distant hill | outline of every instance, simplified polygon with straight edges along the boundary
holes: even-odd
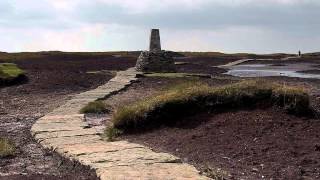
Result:
[[[76,58],[82,59],[93,58],[119,57],[129,57],[136,58],[140,55],[141,51],[120,51],[98,52],[73,52],[51,51],[42,51],[40,52],[24,52],[14,53],[0,52],[0,61],[5,61],[25,59],[33,59],[52,58],[63,57],[63,59]],[[203,57],[218,58],[237,59],[248,58],[252,59],[259,58],[265,59],[270,58],[278,59],[290,56],[295,56],[295,54],[276,53],[272,54],[264,54],[242,53],[238,53],[230,54],[219,52],[181,52],[167,51],[174,57]],[[303,55],[305,56],[320,57],[320,52],[316,52],[312,53],[307,53]]]
[[[28,52],[10,53],[6,53],[4,52],[0,53],[0,61],[6,61],[26,59],[35,59],[50,58],[63,57],[63,59],[72,59],[76,58],[80,59],[93,58],[97,58],[116,57],[116,56],[123,57],[132,57],[136,58],[140,55],[141,51],[128,51],[100,52],[72,52],[52,51],[42,51],[40,52]]]
[[[312,52],[314,53],[308,53],[302,55],[317,57],[320,57],[320,52]]]
[[[244,53],[238,53],[230,54],[219,52],[177,52],[180,54],[184,56],[199,57],[207,57],[226,58],[240,58],[238,59],[247,58],[252,59],[259,58],[264,59],[271,58],[278,59],[290,56],[293,56],[293,54],[278,53],[270,54],[262,54]]]

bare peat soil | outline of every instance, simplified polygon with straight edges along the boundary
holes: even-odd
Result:
[[[312,119],[290,115],[283,111],[277,108],[264,109],[238,110],[232,109],[225,112],[213,114],[201,114],[179,120],[178,123],[170,127],[166,126],[157,129],[139,133],[122,135],[120,138],[148,146],[158,151],[171,153],[181,158],[184,162],[193,164],[199,171],[204,171],[208,168],[219,168],[231,175],[227,179],[320,179],[320,145],[319,141],[320,133],[320,121],[318,116]],[[113,102],[112,106],[119,106],[130,103],[158,92],[158,90],[168,85],[184,80],[180,78],[175,79],[155,78],[143,78],[137,83],[132,85],[125,91],[112,97],[106,102]],[[281,77],[266,78],[266,80],[276,81],[285,85],[296,85],[305,87],[310,93],[312,107],[319,111],[320,107],[320,101],[319,80]],[[233,81],[227,78],[209,79],[202,79],[213,86],[217,86],[229,83]]]
[[[146,145],[158,151],[169,152],[183,159],[183,161],[195,165],[199,170],[203,171],[207,168],[219,168],[231,175],[226,179],[271,179],[304,179],[302,178],[316,179],[320,179],[320,145],[319,140],[320,134],[319,130],[320,126],[320,120],[299,118],[285,114],[286,113],[276,109],[270,109],[264,110],[258,109],[256,110],[243,110],[218,114],[203,114],[183,119],[180,123],[172,127],[165,127],[141,134],[132,134],[121,137],[130,141]]]
[[[240,59],[235,57],[231,58],[226,58],[206,57],[185,57],[187,58],[178,59],[174,60],[177,62],[181,62],[184,64],[176,65],[177,71],[177,72],[186,73],[197,73],[215,75],[219,75],[222,73],[228,72],[225,69],[219,68],[217,66],[226,64]]]
[[[7,138],[14,142],[17,148],[16,156],[12,157],[0,159],[0,179],[97,179],[95,173],[87,168],[78,164],[65,159],[56,154],[43,149],[39,144],[35,142],[30,133],[30,129],[33,123],[39,118],[65,102],[71,95],[91,89],[105,83],[112,77],[111,73],[106,73],[88,74],[87,71],[114,70],[112,71],[122,70],[134,66],[135,62],[135,58],[100,57],[95,59],[74,57],[70,56],[66,57],[48,57],[45,59],[33,59],[14,61],[19,67],[26,71],[26,74],[29,80],[27,83],[16,86],[4,87],[0,87],[0,136]]]
[[[319,57],[303,57],[299,58],[286,60],[282,60],[278,59],[278,60],[275,59],[271,61],[269,60],[257,60],[249,61],[242,64],[273,64],[277,66],[277,65],[279,66],[287,64],[291,64],[304,63],[309,63],[320,64],[320,60]]]

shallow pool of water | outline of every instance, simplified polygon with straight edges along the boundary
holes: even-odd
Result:
[[[303,71],[307,70],[316,69],[315,66],[317,64],[305,63],[300,63],[298,64],[291,64],[283,66],[274,66],[270,64],[258,64],[238,65],[229,67],[229,71],[226,74],[239,77],[259,77],[280,76],[295,77],[302,78],[309,78],[320,79],[320,75],[316,74],[300,73],[296,71]]]

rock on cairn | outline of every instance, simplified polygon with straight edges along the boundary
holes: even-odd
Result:
[[[151,31],[150,40],[150,44],[149,51],[143,51],[140,55],[138,59],[136,64],[136,68],[138,71],[147,72],[175,72],[175,67],[173,58],[170,54],[169,52],[161,50],[160,36],[159,29],[152,29]]]

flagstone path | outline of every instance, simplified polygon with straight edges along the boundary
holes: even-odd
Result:
[[[243,59],[239,60],[228,63],[227,64],[218,66],[218,67],[223,68],[229,68],[227,67],[238,65],[243,63],[246,62],[254,60],[255,59]]]
[[[107,83],[93,90],[76,95],[65,104],[38,120],[32,127],[31,132],[34,137],[40,144],[46,148],[54,150],[63,156],[79,162],[96,170],[97,175],[103,180],[122,179],[162,179],[209,179],[200,175],[198,171],[191,165],[183,163],[179,158],[167,153],[158,153],[147,147],[138,144],[130,143],[126,141],[108,142],[103,140],[97,129],[89,126],[85,119],[84,114],[79,113],[80,109],[89,103],[98,99],[102,99],[114,94],[122,90],[136,80],[139,73],[133,67],[127,70],[118,72],[116,76]]]

